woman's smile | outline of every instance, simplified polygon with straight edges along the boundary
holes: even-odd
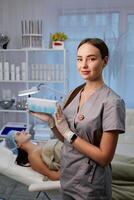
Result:
[[[87,70],[83,70],[80,72],[84,75],[89,75],[91,71]]]

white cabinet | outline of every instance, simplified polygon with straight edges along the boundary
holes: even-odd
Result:
[[[28,89],[41,83],[45,83],[45,87],[43,86],[40,92],[34,96],[43,98],[60,99],[66,93],[68,89],[68,85],[67,74],[68,74],[66,64],[66,57],[67,52],[65,49],[61,50],[49,49],[7,49],[5,50],[0,50],[0,100],[5,100],[13,98],[15,101],[14,105],[9,109],[4,109],[0,107],[0,128],[8,122],[20,122],[29,123],[33,123],[34,119],[24,110],[21,107],[26,100],[27,97],[18,97],[18,92],[22,90]],[[53,92],[47,88],[51,88],[57,90],[57,92]]]

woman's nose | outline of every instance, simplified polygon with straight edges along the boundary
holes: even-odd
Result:
[[[88,67],[87,60],[86,58],[84,61],[83,59],[82,66],[83,68],[87,68]]]

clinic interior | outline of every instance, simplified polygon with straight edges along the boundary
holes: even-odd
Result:
[[[127,127],[128,133],[124,134],[119,140],[119,145],[116,150],[120,153],[133,155],[134,151],[133,147],[134,143],[134,94],[133,90],[134,84],[134,41],[133,37],[134,33],[134,0],[57,0],[0,0],[0,129],[2,131],[6,127],[10,126],[23,128],[26,125],[34,135],[34,139],[39,140],[45,140],[52,137],[52,133],[47,131],[47,125],[29,115],[25,110],[27,96],[18,96],[20,91],[26,90],[40,85],[40,91],[36,94],[31,95],[32,97],[47,98],[59,101],[62,101],[63,97],[71,90],[83,82],[76,69],[76,50],[79,43],[82,39],[90,37],[97,37],[106,41],[110,51],[110,58],[107,66],[104,71],[103,76],[106,84],[119,94],[125,101],[127,111],[130,115],[127,119]],[[67,37],[63,43],[56,45],[53,40],[53,35],[58,32],[63,32]],[[42,132],[46,131],[45,139]]]

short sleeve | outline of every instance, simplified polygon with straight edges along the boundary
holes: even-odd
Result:
[[[125,104],[123,100],[121,99],[115,99],[108,101],[104,103],[103,117],[102,121],[103,120],[102,124],[103,128],[103,132],[116,130],[119,133],[124,133],[125,131]]]
[[[72,89],[69,93],[64,96],[60,103],[61,107],[63,108],[66,103],[72,92]]]

